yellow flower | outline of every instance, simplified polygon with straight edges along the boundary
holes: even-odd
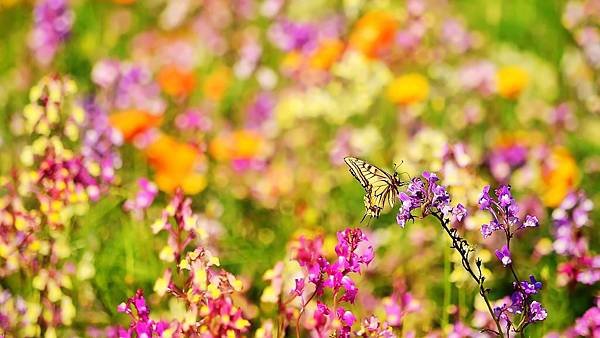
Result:
[[[203,92],[205,97],[213,101],[220,101],[226,92],[229,87],[231,83],[231,73],[228,67],[220,67],[207,76],[204,82],[203,87]]]
[[[427,79],[423,76],[417,73],[409,73],[398,77],[391,82],[387,89],[386,95],[392,103],[407,105],[424,101],[427,97],[429,93],[429,85]]]
[[[516,99],[521,93],[527,85],[529,81],[529,77],[527,72],[523,68],[516,66],[506,66],[497,71],[496,76],[498,94],[503,97],[509,99]]]
[[[321,70],[327,70],[339,59],[342,54],[344,49],[344,45],[341,41],[337,40],[324,40],[320,45],[316,51],[311,55],[310,59],[310,63],[311,67]]]

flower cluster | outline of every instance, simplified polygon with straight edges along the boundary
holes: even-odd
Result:
[[[119,111],[128,109],[141,110],[154,115],[158,115],[163,114],[166,104],[160,96],[160,87],[153,81],[151,71],[144,66],[110,59],[106,59],[98,62],[94,67],[92,73],[92,79],[104,92],[104,100],[110,110],[115,110]]]
[[[141,219],[143,212],[151,206],[158,193],[158,187],[154,183],[150,181],[146,178],[141,178],[137,181],[139,189],[133,199],[129,199],[125,202],[123,206],[125,210],[132,213],[137,219]]]
[[[125,304],[119,305],[119,311],[132,315],[128,305],[134,303],[139,315],[132,317],[129,332],[147,333],[150,337],[153,333],[160,337],[173,335],[196,336],[240,336],[247,332],[250,324],[239,307],[235,305],[232,295],[242,290],[242,282],[229,272],[219,268],[219,259],[208,250],[198,245],[192,250],[187,249],[206,233],[200,221],[200,217],[191,210],[191,199],[185,197],[179,188],[160,218],[152,226],[154,233],[164,230],[168,232],[167,244],[160,253],[160,258],[167,262],[174,262],[176,267],[166,269],[162,277],[158,278],[153,289],[159,296],[170,295],[185,304],[185,313],[169,322],[150,320],[141,290]]]
[[[411,180],[405,192],[400,192],[398,197],[401,203],[401,206],[396,218],[398,223],[402,228],[410,220],[414,220],[413,210],[420,209],[422,218],[434,213],[439,213],[444,217],[448,216],[450,213],[454,213],[459,221],[466,215],[466,209],[461,205],[454,209],[450,205],[450,196],[445,187],[438,183],[439,179],[435,173],[427,172],[423,172],[422,177],[416,177]]]
[[[118,337],[132,337],[134,334],[139,337],[150,337],[157,336],[162,337],[169,324],[164,321],[159,321],[157,322],[149,318],[150,310],[143,295],[143,291],[140,289],[130,298],[125,302],[121,303],[117,308],[118,312],[128,314],[131,318],[131,322],[128,329],[124,329],[120,328],[116,330]]]
[[[585,227],[589,225],[589,214],[593,207],[593,203],[587,197],[583,191],[569,193],[561,203],[557,209],[552,212],[552,218],[554,225],[553,231],[555,239],[553,245],[554,251],[560,255],[570,258],[567,262],[561,263],[558,267],[558,280],[561,285],[576,283],[592,285],[600,280],[600,256],[591,254],[589,249],[588,240],[583,231]]]
[[[74,15],[68,6],[67,0],[41,0],[36,4],[34,12],[34,28],[30,37],[30,47],[33,51],[38,63],[46,66],[51,63],[60,45],[66,41],[70,34],[74,19]]]
[[[322,239],[318,237],[311,240],[301,237],[296,250],[295,259],[305,272],[305,277],[295,279],[295,286],[291,294],[294,300],[297,296],[301,301],[301,311],[296,325],[298,330],[301,317],[311,300],[316,297],[316,306],[312,314],[310,329],[318,336],[323,336],[334,330],[338,336],[349,337],[352,331],[352,327],[356,320],[355,314],[340,304],[344,302],[353,304],[358,293],[358,289],[350,273],[360,273],[373,259],[373,248],[366,236],[359,228],[349,228],[337,233],[338,242],[335,247],[336,259],[331,263],[322,255]],[[332,307],[325,303],[325,290],[331,290],[333,301]],[[313,292],[309,291],[306,285],[307,280],[314,288]],[[311,295],[306,298],[306,294]]]
[[[122,145],[123,140],[121,134],[110,125],[108,114],[93,98],[89,98],[82,103],[86,114],[86,118],[83,127],[85,130],[82,141],[81,149],[81,153],[85,160],[86,167],[90,170],[91,174],[99,179],[105,186],[114,183],[116,176],[116,171],[121,167],[122,161],[117,148]]]
[[[529,228],[536,228],[539,224],[538,219],[534,216],[527,214],[523,220],[518,217],[519,208],[510,190],[510,186],[503,185],[495,190],[496,199],[490,196],[490,186],[485,186],[478,201],[480,210],[488,211],[492,217],[490,223],[481,225],[481,232],[484,238],[491,236],[496,231],[502,230],[509,242],[516,232]],[[509,253],[508,243],[501,250],[497,250],[496,254],[506,267],[510,262],[510,251]]]
[[[496,231],[502,231],[506,239],[506,244],[495,252],[498,259],[504,266],[509,268],[515,280],[513,284],[514,291],[511,296],[511,305],[504,304],[494,308],[494,316],[504,322],[509,333],[511,328],[516,332],[522,332],[529,323],[546,320],[547,312],[540,303],[532,299],[542,287],[542,283],[537,281],[532,274],[529,281],[520,281],[514,268],[510,247],[511,240],[516,232],[529,228],[539,227],[538,219],[534,216],[526,215],[522,220],[518,216],[519,208],[511,192],[510,186],[502,185],[495,190],[495,197],[490,194],[490,185],[484,187],[478,203],[480,209],[488,212],[492,217],[491,223],[482,225],[481,232],[485,239]],[[521,316],[519,322],[513,317],[517,315]]]

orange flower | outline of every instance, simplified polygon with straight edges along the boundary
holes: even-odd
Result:
[[[565,197],[575,186],[579,178],[579,173],[576,161],[565,147],[557,147],[552,150],[550,155],[542,166],[542,177],[544,185],[543,189],[542,198],[545,205],[549,207],[557,207]]]
[[[397,29],[397,21],[391,14],[383,11],[374,11],[366,14],[356,23],[349,37],[349,44],[352,48],[361,52],[365,55],[372,58],[376,57],[391,46]]]
[[[226,67],[220,67],[212,72],[204,81],[203,90],[205,97],[206,97],[214,101],[218,101],[222,98],[226,91],[229,87],[231,82],[231,75],[230,70]]]
[[[114,3],[119,4],[127,5],[132,4],[136,2],[136,0],[112,0]]]
[[[505,98],[510,99],[516,99],[521,93],[527,85],[529,80],[528,74],[525,70],[520,67],[516,66],[508,66],[500,69],[496,74],[497,88],[499,95]]]
[[[323,70],[327,70],[339,59],[342,54],[344,49],[344,45],[341,41],[337,40],[324,40],[320,45],[316,51],[312,54],[309,61],[311,66],[316,69]]]
[[[176,66],[172,65],[168,66],[162,67],[158,74],[157,79],[158,83],[163,91],[169,95],[174,96],[187,96],[192,92],[196,85],[194,74],[183,70]]]
[[[128,110],[119,111],[110,115],[109,120],[111,126],[120,131],[126,141],[130,141],[137,135],[149,129],[159,126],[162,121],[162,117],[140,110],[132,109]]]
[[[171,193],[178,187],[182,187],[187,194],[194,194],[200,192],[206,185],[206,180],[204,175],[196,172],[196,168],[202,160],[202,158],[197,149],[186,143],[180,142],[169,136],[161,133],[144,151],[151,166],[156,170],[155,181],[161,190]]]

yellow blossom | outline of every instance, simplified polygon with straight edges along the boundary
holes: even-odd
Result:
[[[387,89],[386,94],[390,101],[396,104],[408,105],[421,102],[425,100],[429,93],[429,84],[426,78],[420,74],[416,73],[409,73],[398,77],[391,82]]]
[[[516,99],[522,92],[527,85],[529,81],[529,77],[527,72],[523,68],[516,66],[506,66],[497,71],[496,75],[497,87],[498,94],[503,97],[509,99]]]

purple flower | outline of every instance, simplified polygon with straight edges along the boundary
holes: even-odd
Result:
[[[530,295],[537,294],[539,290],[541,290],[542,286],[541,282],[537,281],[533,275],[530,275],[530,280],[528,281],[521,281],[520,284],[521,288],[525,293],[526,295]]]
[[[30,37],[29,43],[35,57],[39,63],[45,66],[49,65],[52,61],[56,52],[61,44],[69,37],[74,18],[72,11],[69,8],[66,0],[43,0],[38,2],[34,10],[34,28]]]
[[[421,207],[421,216],[423,217],[435,212],[439,212],[446,218],[452,209],[450,205],[450,196],[445,187],[438,184],[439,179],[435,173],[427,172],[423,172],[422,178],[416,177],[411,180],[405,192],[401,192],[397,195],[401,205],[396,218],[399,225],[403,227],[407,221],[414,219],[412,211]]]
[[[496,250],[495,253],[497,257],[502,263],[505,267],[512,263],[511,257],[511,253],[506,245],[504,245],[501,250]]]
[[[139,178],[138,183],[139,189],[134,199],[128,199],[125,203],[123,208],[127,211],[132,212],[139,217],[144,211],[150,207],[158,193],[158,190],[157,186],[146,178]]]
[[[490,186],[488,185],[484,187],[478,203],[480,208],[480,210],[486,210],[490,208],[492,200],[491,199],[490,194],[489,196]]]
[[[530,309],[531,321],[542,321],[546,319],[547,317],[547,312],[539,302],[535,301],[533,301],[530,305]]]
[[[249,128],[258,129],[262,128],[272,117],[274,108],[276,103],[273,97],[268,93],[262,93],[257,97],[253,103],[248,109],[246,115],[246,124]]]
[[[466,209],[463,205],[459,203],[454,209],[453,207],[452,213],[456,219],[457,221],[461,222],[467,215],[468,214]]]
[[[501,207],[506,208],[515,202],[510,191],[510,186],[506,185],[501,185],[495,192]]]
[[[525,220],[522,225],[522,228],[531,227],[537,227],[539,224],[537,217],[530,215],[526,215]]]

